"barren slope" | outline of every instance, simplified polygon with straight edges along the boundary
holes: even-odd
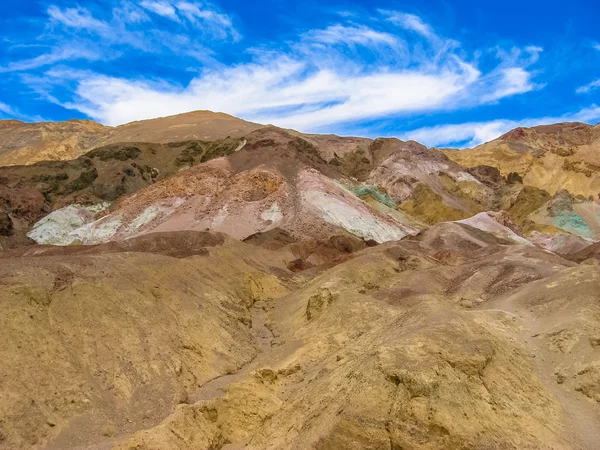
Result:
[[[525,184],[545,190],[552,194],[561,189],[566,189],[573,194],[598,199],[600,194],[600,125],[593,126],[581,123],[561,123],[530,128],[518,128],[493,141],[474,148],[460,151],[452,150],[444,150],[445,154],[454,161],[467,167],[483,164],[499,168],[503,175],[507,175],[511,172],[516,172],[522,177]]]
[[[25,165],[47,160],[65,160],[74,159],[99,146],[132,142],[167,143],[196,140],[203,141],[214,141],[229,138],[240,138],[265,126],[237,118],[227,114],[208,111],[195,111],[177,115],[133,122],[115,127],[104,126],[90,120],[73,120],[62,122],[27,123],[16,120],[0,120],[0,165]],[[327,160],[337,155],[342,156],[357,149],[365,148],[372,140],[365,138],[341,137],[333,135],[307,135],[289,130],[296,135],[304,138],[320,149]]]
[[[74,160],[66,161],[45,161],[26,166],[14,166],[0,167],[0,217],[4,218],[4,227],[0,222],[0,248],[10,248],[24,244],[23,236],[30,231],[32,225],[52,211],[64,207],[73,214],[59,214],[63,225],[83,223],[108,207],[110,203],[125,195],[164,179],[177,172],[208,160],[234,152],[245,144],[245,140],[226,139],[219,141],[208,142],[200,141],[188,141],[165,144],[149,144],[145,143],[115,144],[95,149]]]
[[[193,140],[212,141],[228,138],[239,138],[262,126],[226,114],[207,111],[197,111],[173,116],[135,122],[116,127],[106,127],[92,121],[71,120],[66,122],[28,123],[17,121],[0,121],[0,165],[23,165],[45,160],[65,160],[74,159],[96,147],[104,145],[128,142],[168,143]]]
[[[399,239],[422,228],[423,224],[395,207],[374,200],[375,205],[361,198],[360,193],[351,189],[354,185],[337,166],[324,160],[318,149],[305,140],[281,129],[267,127],[247,135],[244,144],[226,156],[197,165],[119,199],[107,214],[94,221],[79,219],[86,213],[68,208],[56,211],[37,224],[30,235],[38,242],[64,244],[75,242],[96,243],[122,239],[150,232],[164,232],[182,230],[210,230],[224,232],[238,239],[244,239],[253,234],[279,228],[288,232],[297,239],[310,238],[324,240],[343,231],[360,239],[382,242]],[[80,226],[68,227],[69,217],[73,217]],[[53,232],[58,228],[64,230],[63,234]]]
[[[63,122],[29,123],[13,120],[0,121],[0,165],[30,164],[38,161],[74,159],[83,153],[86,149],[90,149],[105,142],[106,137],[109,132],[109,128],[95,122],[74,120]]]
[[[287,268],[294,257],[288,243],[273,251],[210,234],[149,235],[123,248],[69,248],[7,253],[1,266],[3,359],[15,362],[0,369],[2,448],[23,448],[210,449],[464,448],[593,449],[600,429],[597,368],[600,363],[598,273],[594,266],[580,266],[533,246],[506,245],[507,241],[462,224],[439,224],[414,238],[359,251],[331,268],[330,263],[294,274]],[[184,260],[159,255],[174,246],[202,254]]]

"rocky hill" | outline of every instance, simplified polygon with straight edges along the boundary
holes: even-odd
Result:
[[[74,159],[97,147],[110,144],[136,142],[168,143],[194,140],[211,141],[229,138],[238,138],[263,126],[242,120],[226,114],[207,111],[198,111],[174,116],[135,122],[116,127],[107,127],[89,120],[73,120],[65,122],[27,123],[12,120],[8,121],[0,121],[0,165],[25,165],[46,160],[67,160]]]
[[[84,121],[53,124],[0,123],[0,213],[0,355],[5,364],[0,365],[0,449],[116,449],[120,450],[263,449],[596,449],[600,438],[600,316],[599,289],[600,200],[591,194],[599,175],[598,126],[567,124],[516,130],[488,144],[466,151],[429,149],[416,142],[305,134],[246,122],[221,114],[199,112],[110,128]]]
[[[566,189],[574,195],[579,195],[587,198],[600,199],[600,167],[598,159],[600,152],[600,124],[593,126],[581,123],[561,123],[553,125],[541,126],[530,128],[517,128],[493,141],[471,149],[458,151],[450,150],[445,152],[450,159],[467,167],[471,167],[483,164],[497,167],[503,175],[514,173],[523,179],[524,184],[542,189],[552,194],[561,189]]]

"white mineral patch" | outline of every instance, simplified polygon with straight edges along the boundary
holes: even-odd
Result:
[[[472,226],[473,227],[494,234],[499,235],[512,240],[518,243],[532,246],[533,244],[528,240],[520,236],[509,228],[503,225],[498,222],[485,211],[467,219],[456,221],[456,223],[460,223]]]
[[[84,206],[76,204],[67,206],[58,210],[54,211],[36,223],[27,235],[39,244],[64,245],[65,240],[70,233],[87,224],[93,221],[96,214],[108,208],[110,203],[103,203],[95,205],[89,206]]]
[[[458,182],[474,182],[478,184],[481,184],[481,182],[475,178],[475,177],[468,173],[464,172],[458,172],[457,174],[453,175],[454,180]]]
[[[278,222],[283,219],[283,215],[279,206],[277,202],[274,202],[269,209],[263,212],[260,216],[261,219],[265,221],[271,221],[273,224]]]
[[[132,221],[129,228],[136,230],[149,223],[157,217],[162,213],[164,209],[157,206],[151,206],[146,208],[143,212]]]
[[[66,235],[63,241],[60,245],[69,245],[76,241],[85,244],[97,244],[109,241],[116,233],[122,224],[123,220],[122,216],[119,214],[114,216],[107,216],[96,221],[85,225],[77,229]]]
[[[153,205],[148,207],[134,219],[130,222],[126,230],[124,231],[125,237],[129,237],[134,234],[136,234],[139,230],[152,222],[157,218],[164,219],[170,215],[180,206],[186,201],[181,198],[175,198],[169,202],[164,203],[160,205]]]
[[[387,168],[397,175],[408,176],[412,176],[418,179],[420,174],[425,175],[435,174],[439,172],[447,172],[449,168],[447,164],[435,161],[412,161],[408,162],[403,160],[399,161],[394,161],[395,155],[393,155],[381,166]]]
[[[224,222],[228,215],[228,205],[225,205],[219,210],[217,214],[214,218],[211,223],[211,228],[215,228],[222,224]]]
[[[247,143],[247,140],[245,139],[243,139],[235,150],[235,152],[237,152],[243,149]]]
[[[371,213],[365,208],[360,210],[337,197],[333,195],[328,195],[323,192],[316,190],[310,190],[303,193],[304,200],[319,210],[326,222],[344,229],[350,233],[356,236],[367,240],[372,239],[380,243],[388,241],[398,240],[408,235],[404,231],[380,219]]]

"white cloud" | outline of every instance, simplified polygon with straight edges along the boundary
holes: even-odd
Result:
[[[108,124],[119,124],[135,120],[197,109],[210,109],[240,115],[251,120],[304,130],[311,130],[337,123],[380,117],[392,114],[433,110],[446,107],[459,95],[467,96],[467,92],[479,79],[478,73],[470,65],[445,68],[436,73],[426,74],[413,69],[391,72],[383,71],[359,76],[324,70],[317,71],[306,77],[307,63],[283,56],[267,65],[241,65],[222,72],[211,72],[194,80],[186,89],[180,89],[99,76],[81,80],[78,91],[78,101],[72,106]]]
[[[413,131],[403,133],[400,139],[414,140],[429,146],[443,146],[454,145],[458,143],[465,143],[464,147],[476,146],[484,142],[490,141],[518,126],[518,122],[503,120],[496,120],[488,122],[475,122],[459,124],[452,124],[421,128]]]
[[[321,73],[308,80],[307,84],[294,85],[287,88],[288,92],[303,92],[308,83],[312,85],[308,92],[316,99],[313,110],[301,109],[283,117],[279,114],[262,113],[254,116],[254,120],[271,123],[302,130],[315,130],[327,125],[376,118],[392,114],[426,111],[444,107],[451,98],[465,89],[474,81],[469,72],[443,72],[429,75],[413,71],[401,71],[394,73],[381,72],[362,76],[347,76],[331,73],[327,74]],[[303,98],[301,93],[295,100],[296,104],[302,104]],[[336,103],[329,106],[321,106],[332,102]]]
[[[90,60],[97,60],[102,59],[102,55],[88,48],[71,46],[64,46],[66,47],[52,49],[49,53],[43,54],[30,59],[13,62],[4,67],[0,67],[0,73],[16,71],[24,71],[34,69],[67,60],[83,59]]]
[[[519,120],[495,120],[487,122],[474,122],[459,124],[449,124],[423,128],[403,133],[400,138],[415,140],[429,146],[448,146],[465,143],[460,147],[472,147],[495,139],[517,127],[529,127],[560,122],[579,122],[594,123],[600,121],[600,107],[593,105],[575,113],[552,117],[531,118]]]
[[[600,44],[597,44],[592,47],[595,48],[595,49],[600,51]]]
[[[366,26],[346,26],[338,24],[333,25],[321,30],[313,30],[304,34],[302,38],[307,41],[315,42],[332,45],[339,44],[358,44],[362,45],[383,44],[393,46],[399,44],[399,40],[393,35],[388,33],[376,31]]]
[[[540,53],[544,51],[543,47],[530,45],[532,46],[526,46],[524,50],[530,53]]]
[[[108,24],[102,21],[95,19],[88,10],[79,7],[75,8],[67,8],[63,10],[54,5],[53,5],[48,8],[48,14],[51,19],[68,27],[99,31],[105,31],[109,28]]]
[[[129,1],[121,1],[117,7],[103,12],[105,20],[96,19],[90,10],[80,7],[62,9],[55,5],[48,6],[47,11],[49,20],[42,36],[36,38],[47,45],[37,45],[29,47],[45,47],[50,49],[37,56],[21,60],[15,59],[0,68],[0,73],[34,70],[43,67],[80,60],[93,61],[115,59],[129,52],[138,51],[155,54],[166,53],[175,57],[189,57],[207,65],[218,65],[211,50],[202,43],[226,39],[231,37],[235,40],[240,38],[229,17],[214,10],[202,9],[196,4],[179,1],[178,5],[197,26],[193,31],[178,19],[173,28],[169,29],[162,24],[155,23],[142,7]],[[150,9],[169,15],[171,10],[175,13],[175,7],[164,1],[146,1],[141,2]],[[21,48],[27,44],[20,44]]]
[[[234,41],[241,39],[241,36],[234,27],[231,18],[226,14],[220,13],[214,9],[210,9],[205,6],[200,4],[182,1],[177,3],[176,7],[180,14],[186,18],[190,22],[195,25],[203,27],[208,27],[211,35],[225,40],[230,34]]]
[[[178,22],[180,21],[175,9],[171,4],[165,1],[143,0],[140,4],[142,7],[154,13]]]
[[[431,39],[437,37],[432,28],[419,17],[415,15],[393,11],[381,10],[380,12],[387,16],[387,20],[405,29],[413,31],[420,34],[425,37]]]
[[[570,121],[590,123],[600,122],[600,106],[595,105],[585,108],[574,114],[570,115],[562,116],[560,121]]]
[[[524,51],[530,54],[529,64],[532,64],[538,61],[540,57],[540,54],[545,50],[541,47],[537,46],[531,46],[531,45],[524,48]]]
[[[221,30],[221,34],[225,37],[230,33],[236,39],[240,39],[240,36],[234,28],[231,18],[226,14],[221,13],[213,9],[210,9],[203,5],[187,2],[180,2],[176,4],[177,10],[191,22],[197,25],[208,24],[216,28]]]
[[[45,121],[41,116],[29,116],[21,113],[16,109],[5,103],[0,102],[0,120],[6,120],[1,116],[4,115],[8,119],[16,119],[30,121]]]
[[[52,21],[84,32],[75,35],[81,40],[87,36],[87,46],[68,45],[65,41],[49,54],[18,62],[6,70],[24,70],[78,58],[107,59],[111,53],[131,55],[132,48],[153,53],[168,53],[174,65],[190,64],[189,57],[197,58],[203,65],[199,74],[184,86],[164,80],[135,77],[129,79],[110,77],[101,73],[69,71],[69,67],[53,68],[44,75],[22,76],[36,92],[51,101],[82,112],[97,120],[111,125],[200,109],[223,111],[250,120],[308,131],[321,131],[384,117],[462,109],[493,102],[538,88],[527,68],[532,60],[520,54],[537,55],[542,48],[530,46],[523,50],[514,49],[494,67],[479,68],[474,57],[471,61],[456,41],[437,35],[432,27],[417,16],[389,11],[382,11],[379,19],[357,24],[357,19],[302,33],[296,40],[246,49],[250,62],[227,66],[211,59],[212,55],[199,38],[208,35],[209,39],[239,38],[230,17],[209,4],[182,0],[144,0],[136,4],[126,0],[104,21],[95,19],[89,11],[81,8],[60,9],[54,6],[47,9]],[[175,20],[169,30],[157,19],[156,14]],[[99,36],[103,47],[94,47]]]
[[[576,93],[581,94],[585,94],[589,93],[598,88],[600,88],[600,79],[598,79],[586,85],[580,87],[576,89]]]
[[[131,121],[201,109],[223,111],[250,120],[308,131],[328,130],[333,125],[414,113],[464,108],[497,101],[503,98],[535,89],[530,73],[514,58],[508,67],[504,60],[499,65],[484,72],[458,55],[454,41],[437,36],[432,28],[416,16],[386,12],[386,16],[418,33],[406,38],[360,24],[336,25],[304,33],[286,49],[266,51],[253,50],[253,62],[232,66],[206,69],[186,86],[113,78],[97,74],[88,74],[80,79],[74,98],[61,102],[66,106],[77,109],[106,124],[116,125]],[[176,5],[182,18],[209,19],[227,27],[231,22],[225,18],[217,19],[195,4],[180,2]],[[416,39],[420,51],[411,53],[407,50]],[[348,47],[348,43],[358,44],[362,50]],[[538,52],[538,48],[530,48],[527,52]]]
[[[416,68],[392,71],[384,66],[365,74],[322,69],[313,70],[310,60],[298,59],[283,54],[267,63],[241,65],[219,71],[211,71],[195,79],[185,88],[131,81],[101,76],[87,76],[80,80],[76,99],[68,106],[80,110],[104,123],[115,125],[136,120],[198,109],[207,109],[239,115],[250,120],[310,131],[336,124],[397,114],[438,110],[462,106],[462,101],[477,102],[470,93],[489,91],[495,92],[493,100],[524,90],[522,83],[517,83],[517,90],[511,77],[483,78],[473,66],[451,58],[434,71]]]
[[[147,22],[151,21],[150,17],[140,8],[136,5],[130,2],[123,2],[120,8],[113,9],[113,20],[119,21],[123,21],[124,23],[135,24]]]
[[[484,95],[483,100],[484,103],[494,101],[509,96],[529,92],[537,87],[531,82],[531,74],[521,67],[509,67],[511,68],[501,69],[494,73],[492,77],[496,77],[498,78],[495,84],[495,89]]]
[[[16,114],[14,110],[8,105],[4,103],[0,102],[0,112],[4,113],[10,116],[15,116]]]

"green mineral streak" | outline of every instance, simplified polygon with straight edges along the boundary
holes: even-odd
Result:
[[[397,205],[395,201],[387,194],[379,190],[376,186],[372,185],[363,185],[359,186],[348,186],[347,188],[358,197],[363,198],[369,196],[376,200],[378,202],[391,208],[396,209]]]
[[[583,218],[579,215],[571,212],[554,218],[554,226],[569,231],[574,234],[584,237],[592,237],[592,232],[590,228]]]

